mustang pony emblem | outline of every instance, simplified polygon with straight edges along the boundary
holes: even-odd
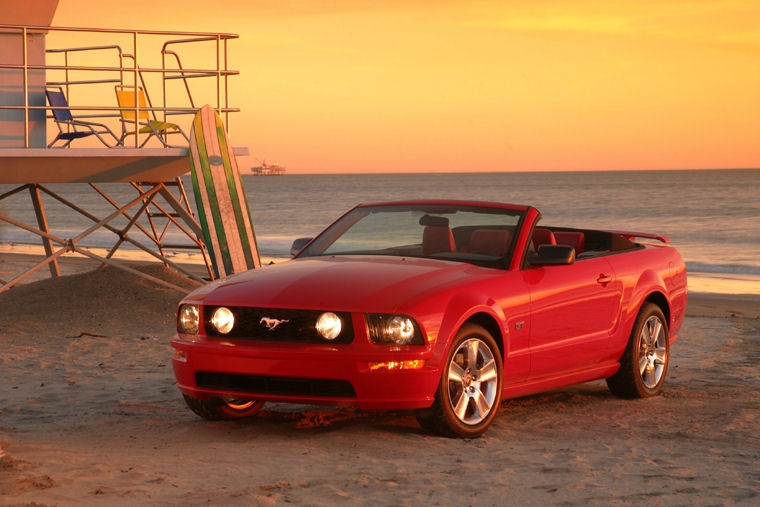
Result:
[[[264,324],[269,331],[273,331],[282,324],[287,323],[291,320],[286,320],[274,319],[266,317],[262,317],[259,322],[259,324]]]

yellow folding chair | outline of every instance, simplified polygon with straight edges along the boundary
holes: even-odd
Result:
[[[189,144],[189,138],[182,130],[180,126],[174,123],[160,121],[155,119],[155,114],[153,114],[154,119],[150,119],[149,112],[144,108],[148,107],[144,90],[139,86],[135,94],[135,87],[130,85],[116,85],[115,90],[118,104],[120,108],[135,108],[135,96],[137,95],[140,109],[138,118],[139,134],[149,134],[140,145],[141,149],[154,136],[166,147],[174,147],[167,143],[166,135],[180,133]],[[135,110],[121,109],[120,114],[122,125],[122,134],[118,144],[123,145],[126,137],[135,134],[135,130],[127,130],[134,127],[135,121]]]

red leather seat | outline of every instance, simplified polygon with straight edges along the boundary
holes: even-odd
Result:
[[[423,255],[428,255],[443,252],[454,252],[456,249],[454,237],[451,229],[447,226],[427,226],[423,231],[422,247]]]
[[[537,250],[540,245],[548,244],[549,245],[556,245],[557,243],[554,233],[548,229],[538,228],[534,230],[533,239],[533,247]]]
[[[558,244],[571,246],[575,248],[576,255],[585,251],[585,236],[583,232],[561,231],[556,231],[554,235]]]
[[[512,236],[511,232],[507,230],[478,229],[472,232],[468,249],[469,252],[486,252],[500,257],[506,255],[511,242]]]

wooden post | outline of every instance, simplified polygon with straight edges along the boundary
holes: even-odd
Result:
[[[49,234],[48,226],[38,186],[35,184],[28,185],[39,229],[45,233]],[[42,239],[46,257],[50,258],[53,254],[52,241],[48,238],[43,236]],[[56,277],[60,276],[60,271],[57,259],[56,257],[48,265],[52,277]]]

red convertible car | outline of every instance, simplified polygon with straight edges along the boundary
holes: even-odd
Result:
[[[534,207],[492,203],[449,201],[412,201],[358,205],[314,238],[295,241],[295,259],[212,282],[186,296],[179,306],[173,363],[178,386],[191,410],[208,419],[233,419],[252,415],[268,400],[314,404],[355,405],[362,409],[415,409],[421,426],[446,436],[477,437],[492,423],[502,397],[515,397],[604,378],[613,394],[629,399],[659,394],[667,372],[670,347],[683,320],[687,297],[686,269],[680,255],[665,236],[631,232],[591,230],[538,225],[541,215]]]

